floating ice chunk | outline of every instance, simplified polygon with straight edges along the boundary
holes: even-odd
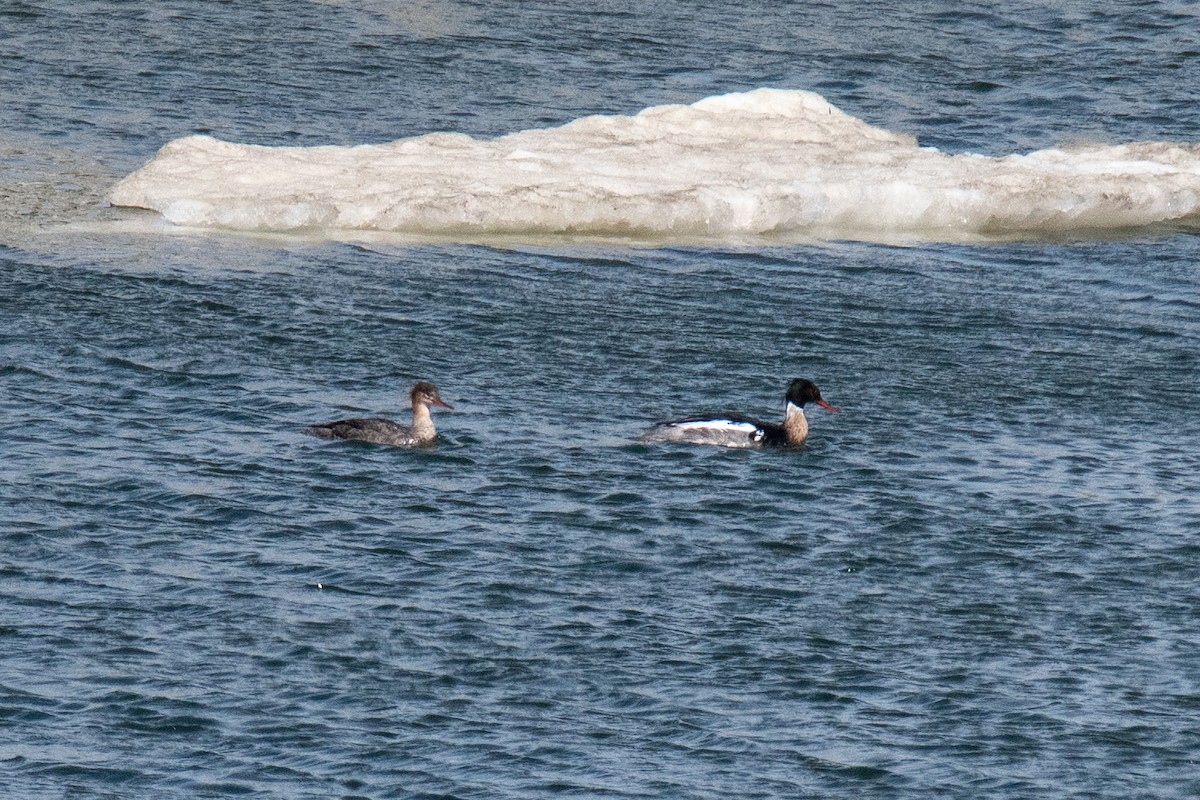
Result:
[[[457,237],[572,235],[636,237],[655,240],[768,236],[799,237],[967,239],[976,236],[1040,236],[1068,230],[1136,227],[1165,222],[1200,224],[1200,147],[1156,142],[1043,151],[997,158],[971,154],[951,155],[919,146],[913,137],[867,125],[810,92],[762,89],[707,98],[693,104],[651,107],[633,116],[587,116],[557,128],[523,131],[487,141],[456,133],[435,133],[380,145],[299,148],[240,145],[198,135],[176,140],[112,189],[112,203],[156,210],[174,224],[263,231],[326,230],[382,231]]]

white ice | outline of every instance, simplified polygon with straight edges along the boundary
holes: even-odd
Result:
[[[968,239],[974,236],[1042,236],[1069,231],[1125,228],[1164,223],[1200,224],[1200,146],[1153,142],[1048,150],[1004,157],[944,153],[845,114],[813,92],[762,89],[707,98],[694,104],[651,107],[633,116],[590,116],[556,128],[524,131],[489,140],[442,132],[383,144],[351,147],[262,147],[193,136],[167,143],[149,163],[120,182],[110,194],[113,204],[153,209],[174,224],[252,231],[378,231],[457,238],[560,235],[675,240],[698,238],[789,237]]]

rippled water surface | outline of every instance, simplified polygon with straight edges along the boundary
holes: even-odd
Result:
[[[14,798],[395,797],[1025,797],[1190,798],[1200,794],[1200,592],[1199,239],[1159,231],[1113,240],[904,247],[831,242],[806,245],[658,247],[545,241],[486,246],[123,233],[99,202],[106,188],[173,137],[201,131],[252,143],[348,144],[447,129],[486,135],[763,85],[813,89],[854,114],[948,150],[1005,153],[1075,138],[1197,140],[1195,14],[1187,4],[875,4],[780,11],[774,4],[669,6],[424,3],[94,4],[0,3],[1,119],[0,304],[0,781]],[[630,439],[652,421],[701,411],[737,411],[776,420],[793,376],[812,377],[841,414],[810,410],[811,440],[794,453],[641,446]],[[433,379],[456,410],[437,414],[442,441],[420,451],[323,441],[302,434],[304,425],[344,415],[405,415],[405,392],[415,379]]]

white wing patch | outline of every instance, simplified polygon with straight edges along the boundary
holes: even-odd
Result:
[[[661,423],[652,428],[638,439],[644,442],[683,442],[731,447],[751,447],[762,446],[768,438],[768,432],[753,421],[743,419],[709,418],[683,420]]]
[[[743,433],[747,435],[755,434],[762,435],[762,431],[755,424],[743,421],[721,420],[700,420],[679,423],[675,423],[674,426],[682,429],[707,430],[736,433]]]

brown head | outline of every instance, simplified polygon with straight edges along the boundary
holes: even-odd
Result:
[[[436,386],[429,382],[422,381],[415,384],[411,390],[410,397],[412,403],[414,407],[420,404],[444,407],[451,410],[453,407],[441,399],[439,391]]]

